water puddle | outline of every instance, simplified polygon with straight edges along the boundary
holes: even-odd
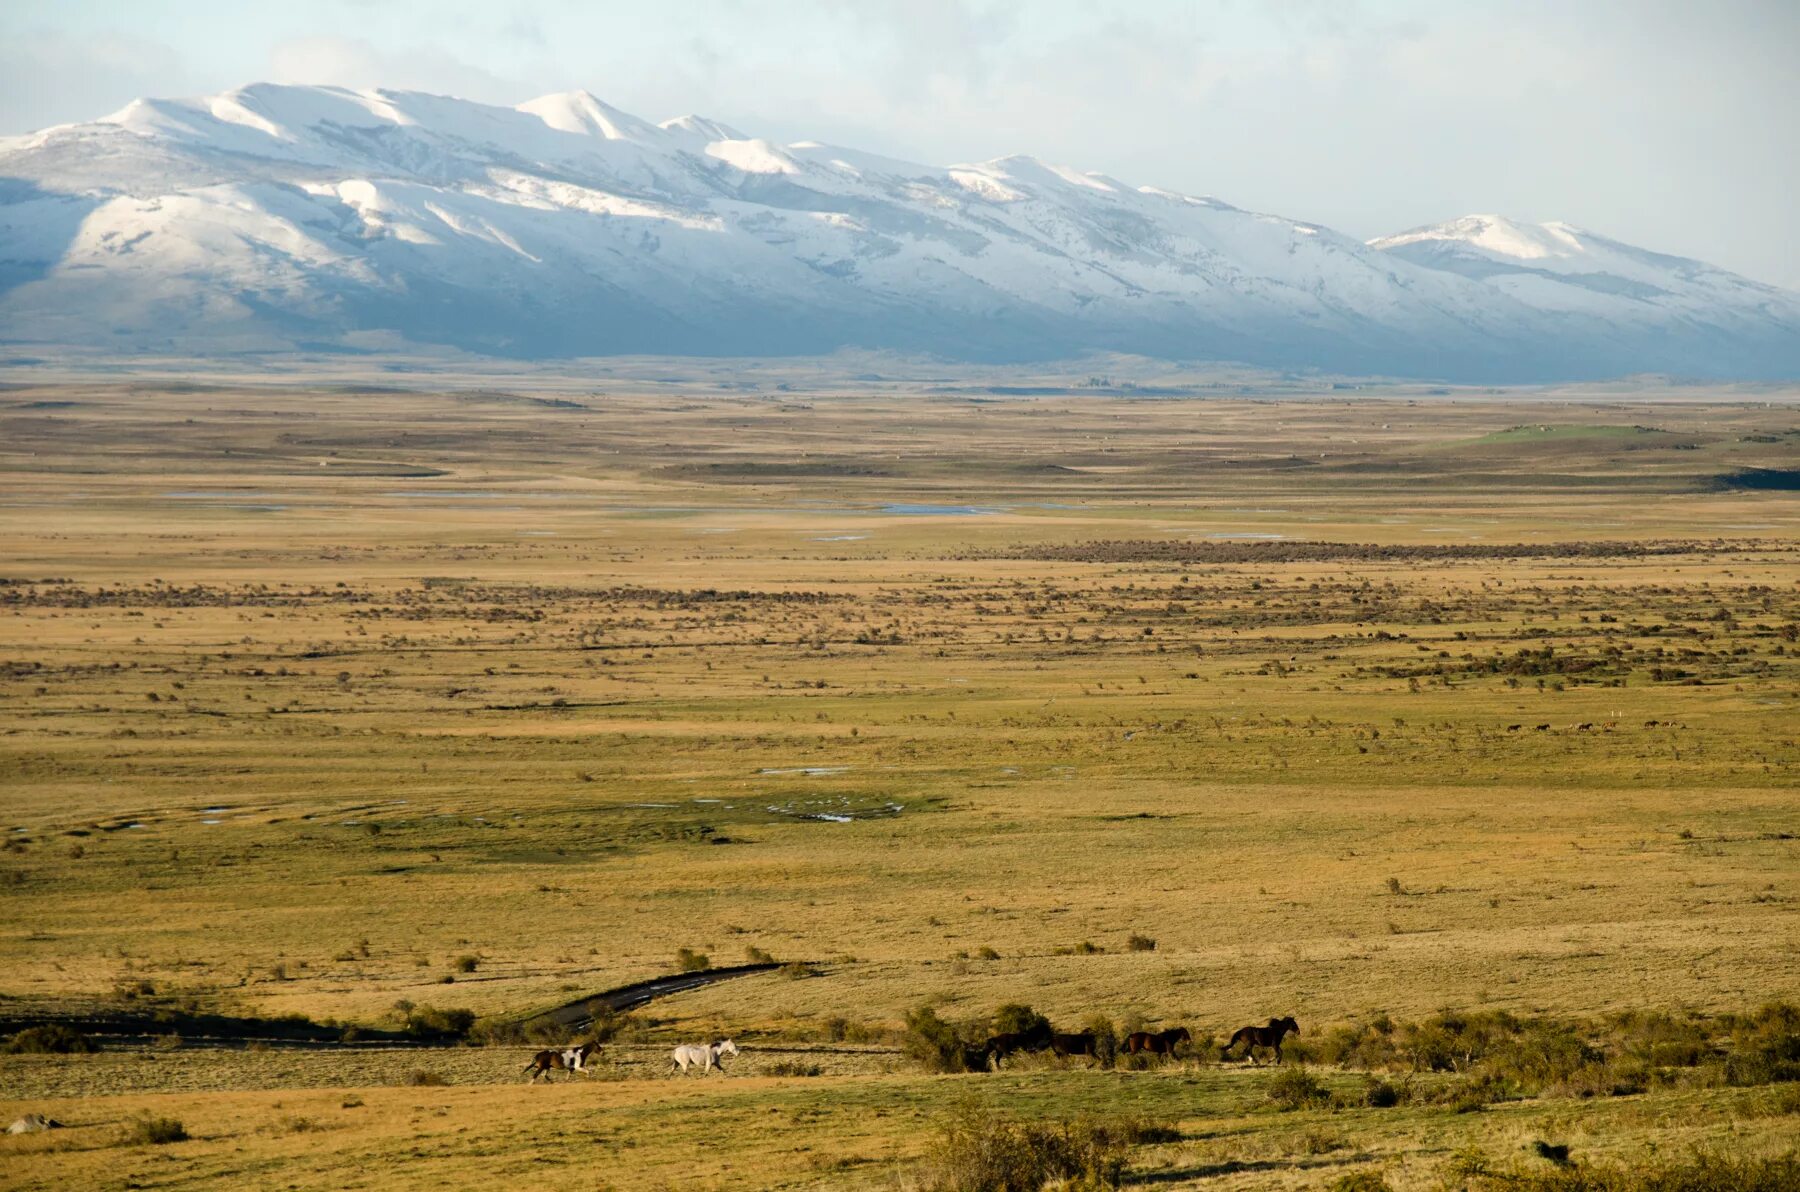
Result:
[[[861,805],[852,804],[848,799],[840,798],[835,800],[800,802],[767,805],[766,810],[772,814],[790,818],[815,822],[846,823],[897,816],[904,810],[904,805],[895,802]]]
[[[979,516],[1000,514],[1003,510],[997,508],[968,505],[954,505],[919,503],[889,503],[881,508],[880,513],[892,515],[929,516]]]

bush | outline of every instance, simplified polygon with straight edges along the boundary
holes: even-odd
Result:
[[[1455,1073],[1481,1082],[1490,1100],[1529,1095],[1597,1097],[1633,1094],[1671,1083],[1750,1086],[1800,1080],[1800,1007],[1774,1002],[1751,1013],[1715,1016],[1630,1012],[1594,1019],[1521,1018],[1504,1012],[1442,1013],[1417,1023],[1396,1023],[1384,1017],[1362,1024],[1340,1024],[1289,1042],[1286,1053],[1298,1060],[1372,1070]]]
[[[440,1073],[423,1069],[415,1069],[407,1074],[404,1083],[409,1086],[422,1087],[440,1087],[449,1085],[450,1081]]]
[[[1027,1005],[1015,1003],[1009,1003],[998,1008],[994,1015],[994,1030],[996,1034],[1017,1034],[1042,1037],[1050,1033],[1051,1025],[1048,1019]]]
[[[126,1140],[128,1144],[159,1145],[183,1141],[190,1137],[182,1122],[175,1118],[145,1116],[131,1120],[126,1127]]]
[[[1127,938],[1127,950],[1135,952],[1155,951],[1157,940],[1143,935],[1134,933]]]
[[[675,961],[678,972],[693,972],[706,970],[711,967],[711,957],[684,947],[677,950]]]
[[[3,1049],[6,1054],[83,1054],[96,1052],[101,1049],[91,1038],[60,1023],[26,1028],[16,1033],[8,1040]]]
[[[1369,1077],[1362,1092],[1362,1105],[1372,1108],[1390,1108],[1399,1105],[1403,1099],[1401,1090],[1387,1080]]]
[[[791,980],[802,979],[814,976],[814,971],[810,965],[803,961],[791,961],[782,965],[778,971],[780,975]]]
[[[774,958],[772,954],[757,946],[752,945],[745,948],[746,962],[752,964],[767,964],[774,963]]]
[[[1392,1188],[1386,1181],[1381,1172],[1369,1169],[1362,1169],[1342,1174],[1329,1185],[1331,1192],[1392,1192]]]
[[[1686,1161],[1667,1164],[1579,1164],[1564,1167],[1483,1171],[1469,1187],[1479,1192],[1793,1192],[1800,1187],[1800,1152],[1772,1158],[1741,1158],[1720,1154],[1701,1153]]]
[[[1288,1111],[1325,1106],[1330,1103],[1329,1091],[1308,1068],[1300,1065],[1283,1066],[1268,1083],[1266,1098],[1278,1109]]]
[[[1098,1065],[1104,1068],[1113,1068],[1116,1064],[1118,1056],[1119,1036],[1111,1019],[1101,1014],[1091,1014],[1082,1022],[1082,1030],[1093,1035],[1095,1042],[1095,1059]]]
[[[971,1071],[970,1056],[963,1040],[953,1026],[939,1017],[930,1006],[922,1006],[907,1014],[903,1049],[908,1056],[918,1062],[929,1072],[944,1073]]]
[[[925,1192],[1039,1192],[1048,1186],[1094,1189],[1119,1187],[1130,1145],[1167,1140],[1174,1136],[1168,1127],[1135,1119],[1080,1118],[1072,1120],[1020,1121],[969,1106],[944,1123],[926,1158],[919,1187]]]
[[[463,973],[472,973],[476,971],[480,964],[478,956],[464,954],[455,959],[453,966],[456,972]]]
[[[797,1061],[779,1061],[768,1066],[762,1074],[780,1077],[814,1077],[823,1075],[823,1068],[817,1064],[810,1064]]]
[[[443,1009],[427,1006],[411,1008],[406,1014],[405,1029],[408,1034],[420,1037],[467,1037],[475,1023],[476,1017],[473,1011],[462,1008]]]

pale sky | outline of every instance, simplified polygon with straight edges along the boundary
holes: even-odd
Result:
[[[196,95],[263,80],[420,89],[506,104],[577,87],[651,120],[695,111],[778,141],[816,139],[938,164],[1020,153],[1372,236],[1479,211],[1571,223],[1652,249],[1698,258],[1800,290],[1800,0],[1135,0],[579,0],[493,1],[305,0],[279,5],[203,0],[8,0],[0,4],[0,135],[97,117],[140,95]]]

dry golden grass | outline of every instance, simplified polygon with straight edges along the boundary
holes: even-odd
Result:
[[[925,394],[750,397],[427,395],[74,386],[11,390],[1,399],[0,774],[6,793],[0,1017],[169,1007],[395,1026],[398,1001],[513,1016],[670,969],[683,946],[735,964],[751,949],[822,962],[817,978],[746,977],[658,1003],[647,1049],[715,1032],[767,1046],[826,1036],[835,1017],[888,1026],[921,1001],[963,1018],[1020,1000],[1070,1024],[1094,1010],[1215,1032],[1284,1012],[1311,1024],[1380,1009],[1417,1017],[1445,1005],[1575,1013],[1627,1007],[1733,1009],[1793,993],[1800,552],[1792,493],[1734,487],[1744,470],[1790,466],[1798,423],[1790,405],[942,399]],[[842,1075],[705,1089],[627,1080],[557,1091],[470,1085],[516,1079],[514,1050],[453,1049],[450,1090],[388,1088],[399,1052],[0,1057],[13,1107],[109,1123],[141,1108],[182,1118],[197,1136],[140,1160],[165,1183],[419,1184],[527,1178],[542,1152],[625,1188],[882,1180],[920,1145],[921,1122],[972,1089],[1036,1111],[1153,1102],[1207,1139],[1147,1156],[1209,1186],[1317,1185],[1340,1159],[1300,1155],[1290,1119],[1245,1118],[1235,1073],[922,1079],[879,1052],[808,1059]],[[1492,559],[1357,557],[1318,562],[1119,561],[1118,541],[1241,542],[1247,534],[1402,546],[1589,541],[1696,544],[1677,553]],[[1492,1111],[1589,1131],[1596,1149],[1779,1130],[1780,1118],[1736,1120],[1730,1094],[1680,1092],[1634,1106],[1541,1103]],[[1328,1125],[1411,1171],[1490,1129],[1413,1109],[1395,1118]],[[68,1185],[119,1160],[88,1128],[5,1144],[0,1183]],[[693,1140],[715,1136],[743,1153],[709,1155],[695,1185],[679,1174]],[[355,1112],[314,1087],[370,1086]],[[282,1133],[283,1113],[327,1125]]]

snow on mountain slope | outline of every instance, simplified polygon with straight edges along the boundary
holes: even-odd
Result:
[[[101,120],[0,140],[0,342],[118,352],[219,353],[441,344],[518,358],[619,353],[783,355],[872,346],[979,360],[1046,358],[1101,351],[1401,375],[1523,381],[1653,370],[1721,376],[1800,373],[1800,309],[1793,295],[1566,227],[1474,217],[1365,244],[1321,227],[1019,157],[937,168],[815,142],[778,145],[695,115],[652,124],[577,91],[506,108],[411,92],[261,85],[198,100],[140,100]]]
[[[1660,355],[1721,360],[1719,367],[1692,366],[1692,370],[1720,375],[1791,375],[1800,331],[1800,295],[1759,283],[1704,263],[1634,247],[1560,221],[1529,225],[1494,215],[1475,215],[1370,241],[1371,247],[1419,266],[1476,280],[1536,309],[1554,313],[1591,343],[1633,344],[1648,335],[1663,341]]]

